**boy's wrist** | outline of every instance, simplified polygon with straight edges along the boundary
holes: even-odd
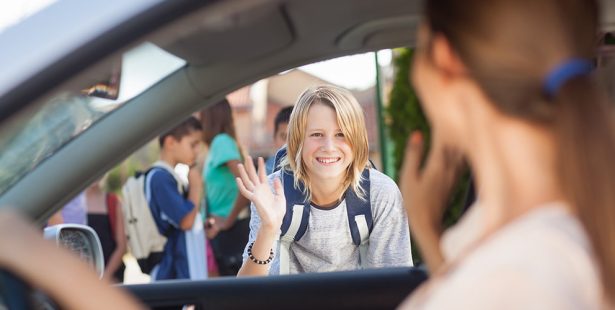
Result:
[[[276,237],[279,232],[279,227],[277,228],[267,227],[265,226],[261,226],[258,232],[258,233],[257,237],[261,237],[269,239],[269,238],[273,239],[276,239]]]

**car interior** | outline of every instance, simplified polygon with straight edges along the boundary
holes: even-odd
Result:
[[[16,177],[1,180],[9,185],[0,187],[0,208],[17,208],[41,224],[81,190],[142,146],[186,117],[238,88],[283,71],[314,62],[368,51],[414,45],[414,37],[420,21],[420,0],[312,0],[142,1],[128,4],[121,1],[94,1],[90,6],[102,6],[100,18],[93,18],[78,1],[60,1],[34,17],[31,25],[18,25],[0,36],[0,46],[38,30],[34,26],[53,21],[52,14],[64,11],[69,12],[73,25],[91,19],[109,18],[106,26],[91,29],[88,34],[72,40],[61,38],[62,25],[70,28],[70,22],[57,21],[49,31],[65,44],[64,50],[54,46],[40,47],[50,58],[31,63],[27,73],[16,75],[11,83],[0,81],[0,147],[11,147],[15,137],[40,134],[35,143],[23,143],[21,150],[40,150],[54,132],[33,131],[31,126],[38,125],[52,109],[108,77],[125,54],[146,44],[176,57],[179,61],[139,93],[92,117],[86,117],[75,123],[79,129],[71,128],[65,137],[37,156],[35,164],[25,165]],[[224,309],[274,307],[315,308],[394,308],[428,276],[424,269],[414,267],[272,277],[224,278],[201,281],[165,281],[147,284],[120,285],[151,308],[189,304]],[[605,31],[615,31],[615,1],[605,0],[603,4],[603,27]],[[8,160],[23,160],[23,153],[3,154],[0,170],[17,165]],[[0,57],[0,68],[8,64],[7,57]],[[75,116],[90,112],[72,111]],[[157,59],[150,64],[156,67]]]

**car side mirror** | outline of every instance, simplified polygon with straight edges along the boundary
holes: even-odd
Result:
[[[100,241],[95,231],[89,226],[77,224],[61,224],[44,228],[44,239],[55,241],[57,245],[68,249],[94,268],[94,269],[102,279],[105,266],[104,262],[104,258]]]

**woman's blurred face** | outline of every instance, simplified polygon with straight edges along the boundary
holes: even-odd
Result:
[[[427,25],[422,25],[419,29],[417,39],[417,47],[414,56],[411,74],[411,80],[421,101],[422,107],[426,115],[430,122],[432,127],[437,127],[439,123],[437,110],[439,93],[436,69],[431,61],[429,53],[430,53],[429,38],[430,34]]]
[[[455,139],[453,136],[458,134],[459,129],[459,102],[455,99],[454,88],[451,76],[444,72],[449,68],[444,68],[434,62],[435,52],[441,52],[444,47],[442,38],[437,44],[432,44],[431,38],[432,34],[428,26],[424,24],[419,29],[417,40],[417,47],[415,53],[410,77],[421,103],[423,109],[429,122],[433,132],[437,132],[445,137],[450,141]],[[441,49],[437,51],[434,49]]]

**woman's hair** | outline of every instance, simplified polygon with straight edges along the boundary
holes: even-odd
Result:
[[[203,141],[209,146],[214,138],[217,134],[225,133],[231,136],[237,142],[231,106],[226,98],[202,110],[200,116],[203,129]]]
[[[426,0],[426,16],[433,35],[444,35],[467,68],[468,73],[476,82],[501,112],[541,125],[556,134],[559,149],[558,162],[561,184],[567,199],[578,209],[578,215],[590,238],[601,268],[603,286],[607,298],[615,301],[615,169],[612,163],[615,158],[615,134],[613,122],[613,113],[592,75],[581,75],[567,81],[556,94],[549,96],[543,91],[545,77],[558,66],[573,58],[583,58],[591,60],[595,55],[598,32],[598,4],[593,0]]]
[[[287,155],[281,162],[282,168],[294,172],[295,188],[301,180],[305,185],[304,190],[306,191],[307,199],[311,199],[311,185],[305,164],[302,159],[303,144],[306,136],[307,121],[309,108],[316,104],[323,104],[335,110],[338,125],[352,149],[354,159],[348,168],[342,185],[344,190],[351,187],[358,196],[363,198],[365,194],[360,186],[361,174],[368,164],[369,149],[365,122],[362,108],[350,92],[342,88],[330,85],[323,85],[306,89],[300,96],[292,112],[288,126]]]

